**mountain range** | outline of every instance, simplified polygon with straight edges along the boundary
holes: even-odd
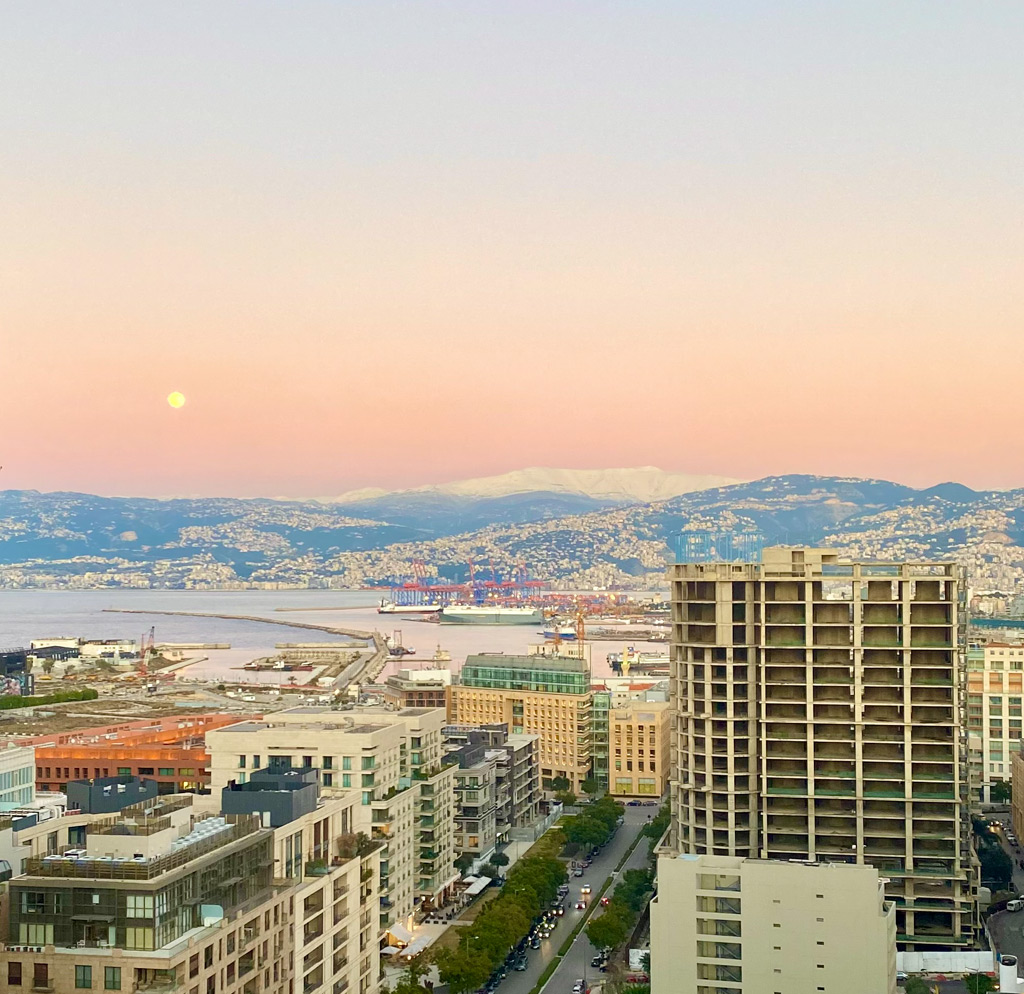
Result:
[[[358,587],[408,578],[417,559],[428,575],[465,580],[471,559],[505,577],[525,564],[534,575],[569,587],[658,585],[679,533],[686,531],[757,531],[767,543],[828,545],[862,558],[955,558],[969,566],[975,586],[1012,590],[1024,573],[1024,490],[982,492],[952,482],[922,490],[883,480],[801,475],[788,475],[694,489],[707,479],[646,469],[605,471],[529,470],[478,481],[374,495],[350,494],[334,502],[227,498],[154,499],[27,491],[0,491],[0,586],[218,586],[270,584]]]

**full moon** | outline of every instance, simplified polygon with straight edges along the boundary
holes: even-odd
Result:
[[[185,396],[181,393],[176,391],[169,394],[167,398],[167,403],[173,408],[181,408],[185,403]]]

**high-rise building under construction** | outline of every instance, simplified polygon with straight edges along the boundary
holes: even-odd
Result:
[[[972,945],[977,930],[977,863],[970,837],[966,727],[962,717],[965,689],[965,590],[961,568],[953,563],[842,562],[831,549],[768,548],[758,563],[690,563],[671,566],[673,625],[671,678],[674,707],[671,852],[871,864],[886,878],[886,896],[896,904],[899,943],[913,949]]]

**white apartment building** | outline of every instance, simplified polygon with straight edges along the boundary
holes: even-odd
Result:
[[[1024,695],[1024,642],[989,641],[985,642],[972,642],[967,651],[967,715],[969,755],[974,796],[984,802],[991,801],[991,786],[1000,781],[1009,782],[1011,778],[1011,755],[1019,749],[1022,733],[1022,699]]]
[[[35,795],[35,748],[30,746],[9,745],[0,750],[0,812],[20,807],[31,802]]]
[[[661,854],[658,863],[658,892],[650,906],[652,994],[867,994],[896,994],[896,924],[894,904],[885,900],[882,881],[874,867],[837,863],[819,864],[726,856]]]
[[[445,721],[445,710],[408,708],[397,711],[366,706],[350,712],[339,712],[326,707],[301,707],[279,712],[261,721],[244,721],[206,733],[212,789],[216,790],[233,780],[240,783],[256,769],[311,768],[319,771],[324,795],[356,793],[354,830],[386,843],[381,851],[379,925],[382,930],[408,924],[417,905],[432,907],[442,903],[459,876],[454,867],[454,776],[452,768],[442,763],[442,731]]]

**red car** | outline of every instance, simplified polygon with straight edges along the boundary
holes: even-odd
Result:
[[[601,907],[606,907],[610,904],[610,899],[606,896],[601,898],[600,903]]]
[[[586,908],[587,904],[584,900],[577,901],[575,906],[577,910],[582,910]]]

